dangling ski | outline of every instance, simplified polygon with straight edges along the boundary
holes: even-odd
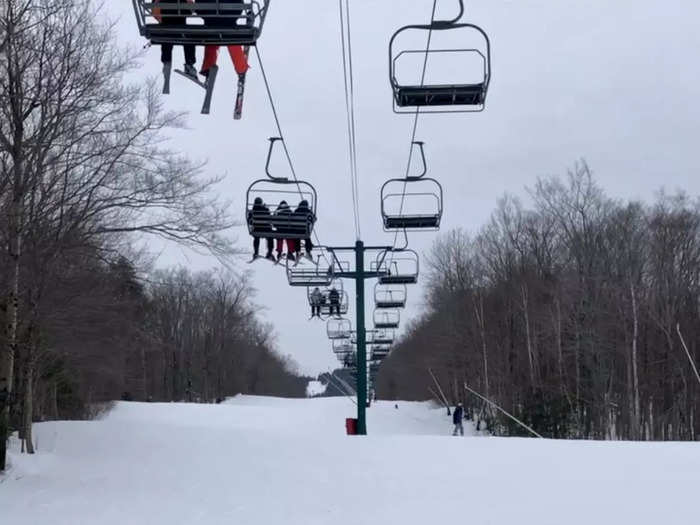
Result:
[[[213,66],[209,69],[209,73],[205,85],[206,92],[204,101],[201,112],[203,114],[209,114],[212,97],[213,92],[218,71],[218,66]]]
[[[171,67],[171,63],[163,63],[163,71],[162,69],[164,80],[162,94],[170,94],[170,87]]]
[[[200,87],[206,90],[206,82],[202,81],[201,81],[196,77],[194,77],[188,74],[185,71],[178,69],[173,70],[180,75],[194,83]]]
[[[233,120],[240,120],[242,117],[242,113],[244,97],[246,76],[247,71],[243,73],[238,75],[237,92]],[[244,52],[246,59],[246,63],[248,58],[250,46],[244,46]]]

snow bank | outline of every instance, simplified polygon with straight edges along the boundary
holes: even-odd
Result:
[[[312,397],[320,395],[326,392],[327,387],[328,386],[319,381],[315,380],[308,383],[306,393],[307,397]]]
[[[694,494],[700,480],[700,448],[696,443],[680,444],[605,443],[448,436],[452,427],[445,412],[420,403],[376,403],[368,412],[369,437],[345,437],[344,418],[354,415],[355,405],[346,398],[291,400],[240,396],[219,405],[119,403],[102,421],[45,423],[35,426],[40,452],[33,457],[18,455],[18,442],[12,441],[12,470],[0,483],[1,523],[24,524],[272,525],[419,524],[446,523],[544,525],[654,524],[697,524]]]

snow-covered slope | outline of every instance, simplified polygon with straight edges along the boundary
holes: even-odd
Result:
[[[344,418],[352,415],[355,407],[348,399],[330,398],[304,400],[240,397],[221,405],[154,404],[121,403],[102,421],[45,423],[36,426],[39,453],[33,457],[20,455],[14,440],[11,472],[0,480],[0,522],[4,524],[200,525],[429,524],[465,523],[514,525],[695,524],[699,521],[695,495],[700,481],[700,447],[696,444],[653,444],[569,442],[529,439],[502,439],[472,436],[465,438],[450,438],[451,424],[444,412],[418,403],[378,403],[368,411],[369,437],[345,437]]]

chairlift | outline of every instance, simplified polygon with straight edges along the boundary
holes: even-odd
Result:
[[[377,271],[379,275],[377,280],[382,284],[414,284],[418,282],[419,268],[419,255],[413,250],[404,249],[402,250],[387,250],[379,253],[377,260],[372,262],[372,269]]]
[[[419,175],[390,179],[385,182],[381,189],[381,209],[384,231],[391,231],[403,230],[408,231],[434,231],[439,229],[443,211],[443,189],[440,183],[435,179],[425,176],[427,172],[427,165],[423,142],[415,141],[411,147],[418,146],[420,151],[423,168]]]
[[[380,330],[369,329],[365,329],[365,344],[367,348],[374,343],[374,338],[379,331]],[[350,341],[353,345],[357,345],[358,341],[358,336],[356,330],[352,330],[351,333]]]
[[[400,323],[400,310],[375,310],[373,315],[374,321],[374,329],[395,329],[399,327]]]
[[[352,329],[352,324],[350,320],[343,318],[329,318],[326,324],[327,335],[330,340],[350,340]]]
[[[395,334],[393,330],[376,330],[374,333],[371,341],[373,345],[392,345],[395,339]]]
[[[344,368],[355,368],[357,365],[357,357],[354,351],[347,353],[343,354],[341,359],[340,354],[337,354],[339,360],[342,364]]]
[[[341,353],[354,352],[355,350],[355,345],[351,342],[350,338],[331,338],[332,348],[333,352],[337,354]]]
[[[338,303],[337,308],[333,308],[334,312],[332,313],[335,315],[342,316],[347,315],[349,308],[349,299],[348,294],[345,290],[336,288],[339,300]],[[321,295],[320,312],[322,316],[330,317],[332,307],[330,295],[333,287],[320,290]],[[307,295],[310,307],[312,305],[312,298],[313,288],[307,288]]]
[[[382,345],[380,346],[374,346],[372,349],[372,359],[381,361],[387,357],[391,350],[389,346]]]
[[[473,24],[459,22],[464,12],[464,0],[459,0],[460,12],[454,20],[435,21],[431,24],[423,25],[407,25],[397,30],[391,38],[389,46],[389,74],[393,95],[394,112],[401,114],[430,113],[479,112],[484,110],[491,75],[491,46],[489,37],[481,28]],[[429,57],[435,58],[437,56],[443,57],[453,63],[449,70],[464,73],[464,82],[454,82],[424,81],[420,83],[409,83],[399,80],[399,62],[402,58],[409,59],[414,57],[426,63]],[[403,49],[399,47],[400,36],[412,33],[424,32],[429,34],[437,31],[444,32],[451,31],[463,37],[470,33],[478,37],[479,43],[474,47],[435,49]],[[478,72],[478,77],[471,81],[466,80],[469,71],[464,71],[456,61],[466,56],[477,58],[481,65]]]
[[[407,296],[407,290],[406,285],[389,285],[378,283],[375,286],[374,296],[375,300],[375,307],[378,309],[394,309],[403,308],[406,306]]]
[[[200,45],[232,45],[255,46],[262,32],[271,0],[254,0],[199,2],[194,4],[185,0],[165,0],[160,2],[151,0],[132,0],[140,34],[153,44]]]
[[[265,169],[267,179],[260,179],[255,181],[249,186],[246,196],[246,219],[249,233],[252,237],[301,240],[309,239],[312,235],[317,212],[317,193],[314,187],[308,182],[273,176],[270,172],[270,162],[275,142],[283,140],[278,137],[271,137]]]

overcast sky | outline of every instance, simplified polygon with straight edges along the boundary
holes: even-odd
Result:
[[[700,194],[697,150],[700,143],[700,30],[700,4],[693,0],[474,0],[468,2],[466,19],[484,28],[492,40],[493,77],[486,111],[480,114],[423,116],[419,122],[417,138],[425,141],[430,173],[445,185],[444,230],[459,226],[475,232],[487,221],[500,196],[507,192],[524,197],[538,177],[564,173],[577,159],[586,158],[606,193],[614,198],[651,200],[659,188]],[[337,0],[274,0],[259,46],[298,175],[314,184],[319,194],[318,233],[323,244],[354,244],[338,10]],[[394,237],[381,231],[378,191],[386,178],[404,176],[413,117],[393,114],[387,69],[387,45],[392,32],[404,24],[429,22],[432,3],[428,0],[351,0],[362,234],[366,243],[390,244]],[[189,130],[177,133],[172,144],[198,159],[208,159],[212,174],[227,174],[220,191],[244,220],[245,190],[254,179],[262,178],[268,137],[277,134],[257,62],[252,58],[242,122],[232,120],[236,78],[227,55],[222,53],[211,115],[200,116],[202,90],[174,74],[167,108],[190,111]],[[253,270],[252,283],[258,290],[257,303],[265,307],[264,316],[275,325],[280,353],[292,355],[303,373],[315,374],[337,366],[322,321],[309,322],[305,290],[288,288],[283,268],[261,261],[249,266],[240,261],[239,270]],[[129,0],[109,5],[120,18],[119,35],[126,45],[142,46]],[[157,262],[162,266],[181,264],[197,270],[215,267],[217,261],[169,247]],[[421,311],[423,294],[420,284],[409,289],[409,308],[403,312],[404,321]],[[159,75],[159,50],[154,47],[146,54],[140,74]],[[418,233],[410,236],[411,247],[423,253],[435,238],[435,233]],[[453,1],[439,0],[439,10],[446,18],[456,10]],[[243,248],[251,244],[244,227],[235,232]],[[175,49],[175,66],[181,67],[182,51]],[[368,299],[367,312],[371,319],[372,305]],[[204,52],[198,48],[198,66]]]

